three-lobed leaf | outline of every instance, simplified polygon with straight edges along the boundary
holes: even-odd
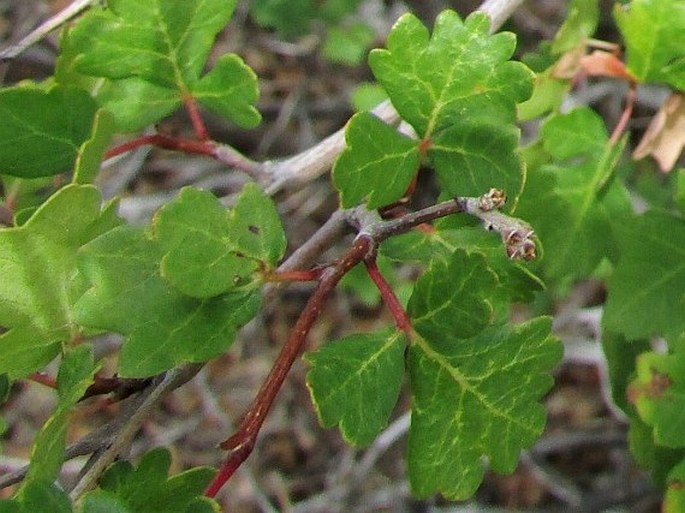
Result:
[[[521,63],[510,61],[515,45],[513,33],[489,34],[489,19],[482,13],[474,13],[463,22],[454,11],[443,11],[436,20],[432,35],[414,15],[406,14],[399,19],[388,36],[387,49],[372,50],[369,59],[370,66],[402,118],[411,125],[418,136],[412,149],[410,139],[373,120],[368,114],[354,118],[347,128],[348,147],[335,165],[335,181],[346,206],[365,199],[373,206],[390,203],[402,197],[422,158],[435,167],[441,186],[451,195],[479,195],[493,187],[504,189],[513,199],[519,194],[523,181],[523,168],[516,151],[520,131],[515,125],[516,104],[529,97],[532,87],[532,73]],[[401,168],[398,178],[388,178],[391,165]]]
[[[405,14],[396,23],[387,40],[387,49],[372,50],[369,60],[374,74],[386,90],[402,118],[412,125],[420,137],[428,138],[462,119],[480,119],[490,122],[506,123],[515,120],[515,105],[530,95],[532,74],[523,64],[509,60],[515,50],[515,36],[507,32],[489,35],[490,21],[485,13],[474,13],[464,21],[452,10],[441,13],[436,19],[432,35],[414,15]]]
[[[480,484],[484,473],[483,457],[487,457],[493,471],[510,472],[515,468],[521,450],[534,442],[544,428],[545,410],[537,401],[551,386],[553,381],[549,372],[562,356],[562,346],[550,335],[551,319],[538,318],[517,326],[491,326],[471,339],[453,340],[446,334],[439,338],[429,340],[417,339],[410,347],[409,364],[413,401],[408,453],[409,478],[416,495],[423,497],[439,492],[451,499],[469,498]]]
[[[260,116],[253,104],[259,95],[255,73],[236,55],[231,54],[220,57],[212,70],[203,76],[203,71],[216,35],[224,28],[230,19],[236,4],[236,0],[154,0],[142,3],[131,0],[113,0],[104,8],[94,8],[66,34],[63,43],[67,51],[60,75],[66,82],[78,80],[78,74],[109,78],[109,83],[97,86],[99,102],[114,112],[120,128],[133,130],[157,120],[170,112],[190,96],[209,109],[232,120],[241,127],[249,128],[259,124]]]
[[[153,375],[185,362],[205,361],[225,351],[234,340],[237,329],[253,317],[259,306],[259,294],[253,289],[242,290],[236,289],[218,296],[204,299],[190,297],[179,291],[161,277],[159,265],[164,249],[141,229],[126,226],[110,231],[82,248],[78,266],[93,286],[75,304],[76,319],[82,325],[125,334],[128,338],[121,350],[118,373],[123,376],[146,376]]]
[[[178,198],[159,210],[149,230],[127,226],[112,230],[82,247],[80,251],[79,267],[92,286],[75,304],[75,315],[79,325],[126,334],[128,338],[121,351],[118,373],[127,376],[149,376],[185,362],[206,361],[226,350],[234,340],[237,329],[254,317],[260,302],[258,273],[272,268],[285,253],[286,239],[273,201],[255,184],[244,188],[234,208],[227,211],[212,193],[191,188],[183,189]]]

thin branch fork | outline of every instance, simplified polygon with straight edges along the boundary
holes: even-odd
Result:
[[[478,198],[456,198],[389,221],[382,220],[376,211],[370,211],[361,206],[350,211],[348,220],[359,228],[359,232],[352,246],[341,259],[321,272],[318,283],[291,332],[266,379],[235,433],[219,445],[229,452],[217,474],[205,491],[205,496],[214,497],[252,452],[264,421],[295,360],[300,353],[309,332],[320,315],[324,305],[343,276],[359,263],[364,262],[371,278],[379,289],[385,303],[394,317],[397,327],[411,337],[412,331],[410,319],[389,285],[382,276],[375,262],[377,249],[381,242],[391,236],[403,233],[420,224],[456,213],[467,213],[482,219],[487,228],[500,232],[507,247],[507,253],[513,258],[534,257],[534,243],[531,239],[533,232],[527,224],[517,219],[498,212],[496,208],[502,205],[504,196],[500,191],[492,190]],[[532,244],[532,251],[526,246],[526,250],[518,251],[523,241]],[[516,252],[510,251],[515,238]]]

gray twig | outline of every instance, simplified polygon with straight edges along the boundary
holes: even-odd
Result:
[[[154,383],[143,392],[144,398],[139,406],[124,422],[109,445],[105,449],[94,454],[93,458],[88,463],[88,469],[82,476],[71,492],[70,497],[74,500],[95,486],[97,481],[107,467],[122,453],[128,450],[135,436],[150,413],[168,393],[183,385],[199,372],[203,364],[192,363],[184,365],[169,371],[156,379]]]
[[[13,59],[29,47],[44,38],[47,34],[63,25],[93,5],[97,4],[101,0],[76,0],[67,7],[44,22],[17,43],[9,46],[0,52],[0,61]]]

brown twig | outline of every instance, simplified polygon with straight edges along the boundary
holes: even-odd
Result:
[[[493,210],[490,200],[494,197],[504,197],[500,192],[492,190],[479,198],[457,198],[408,214],[398,219],[382,220],[377,212],[360,207],[349,212],[349,220],[360,230],[352,246],[340,260],[324,269],[315,288],[266,379],[235,433],[219,445],[230,452],[205,492],[206,497],[214,497],[252,452],[262,425],[292,365],[299,354],[314,323],[318,318],[326,301],[342,277],[357,264],[363,261],[396,321],[397,326],[410,336],[412,327],[409,318],[390,287],[377,269],[375,261],[375,255],[379,244],[388,237],[403,233],[418,225],[455,213],[464,212],[482,219],[488,229],[498,230],[504,237],[510,238],[511,233],[533,235],[528,225],[521,221]],[[523,255],[512,255],[507,245],[507,251],[512,257],[526,257]]]
[[[358,237],[346,255],[334,265],[324,271],[316,288],[312,294],[291,332],[288,340],[281,350],[275,363],[247,413],[241,422],[237,432],[222,443],[221,447],[229,451],[227,458],[220,468],[218,473],[205,491],[205,496],[214,497],[222,487],[250,454],[255,444],[257,436],[268,412],[292,365],[299,353],[312,326],[319,316],[324,304],[342,277],[353,267],[363,260],[371,248],[372,240],[367,237]]]
[[[205,141],[209,140],[209,133],[200,113],[198,105],[194,98],[188,93],[183,95],[183,102],[190,119],[195,132],[196,136],[199,141]]]
[[[99,395],[113,394],[117,400],[123,399],[135,393],[143,390],[150,385],[152,378],[146,378],[124,379],[117,377],[109,377],[95,376],[93,384],[88,387],[82,398],[82,400]]]
[[[260,164],[246,157],[232,147],[207,139],[192,139],[156,133],[138,137],[114,147],[106,152],[105,159],[109,159],[131,151],[140,147],[150,145],[165,149],[192,154],[206,155],[226,164],[231,167],[242,171],[256,179],[260,178]],[[202,127],[196,127],[196,129],[202,133]]]
[[[158,406],[161,400],[169,393],[187,382],[202,368],[202,364],[188,364],[169,371],[156,379],[145,392],[142,400],[137,409],[126,418],[110,444],[103,450],[95,453],[86,466],[86,471],[80,478],[70,495],[72,499],[76,499],[93,487],[106,468],[122,453],[128,449],[140,427],[151,411]]]

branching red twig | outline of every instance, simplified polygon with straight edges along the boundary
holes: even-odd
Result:
[[[490,204],[493,196],[504,196],[500,191],[491,190],[480,198],[457,198],[390,220],[382,220],[377,212],[360,207],[350,212],[349,221],[356,225],[359,232],[352,246],[340,260],[322,270],[319,275],[318,283],[279,354],[269,374],[235,433],[222,443],[221,447],[229,452],[218,473],[205,491],[205,496],[214,497],[251,453],[264,420],[294,361],[300,353],[310,329],[318,318],[326,301],[343,276],[356,265],[364,261],[370,276],[379,289],[384,301],[390,310],[399,329],[410,335],[412,328],[408,315],[378,269],[374,259],[379,243],[391,236],[403,233],[418,225],[455,213],[463,212],[481,218],[488,229],[495,230],[510,238],[512,233],[525,236],[526,242],[533,232],[526,223],[499,212]],[[507,240],[507,252],[513,257],[526,257],[512,254]]]
[[[205,491],[205,496],[214,497],[252,451],[259,431],[271,406],[289,371],[304,344],[307,335],[319,315],[324,304],[342,277],[353,267],[365,259],[372,246],[372,241],[368,236],[357,237],[354,244],[342,259],[324,271],[317,286],[300,315],[267,378],[258,393],[252,405],[241,422],[237,432],[221,444],[222,448],[230,451],[216,476]]]

